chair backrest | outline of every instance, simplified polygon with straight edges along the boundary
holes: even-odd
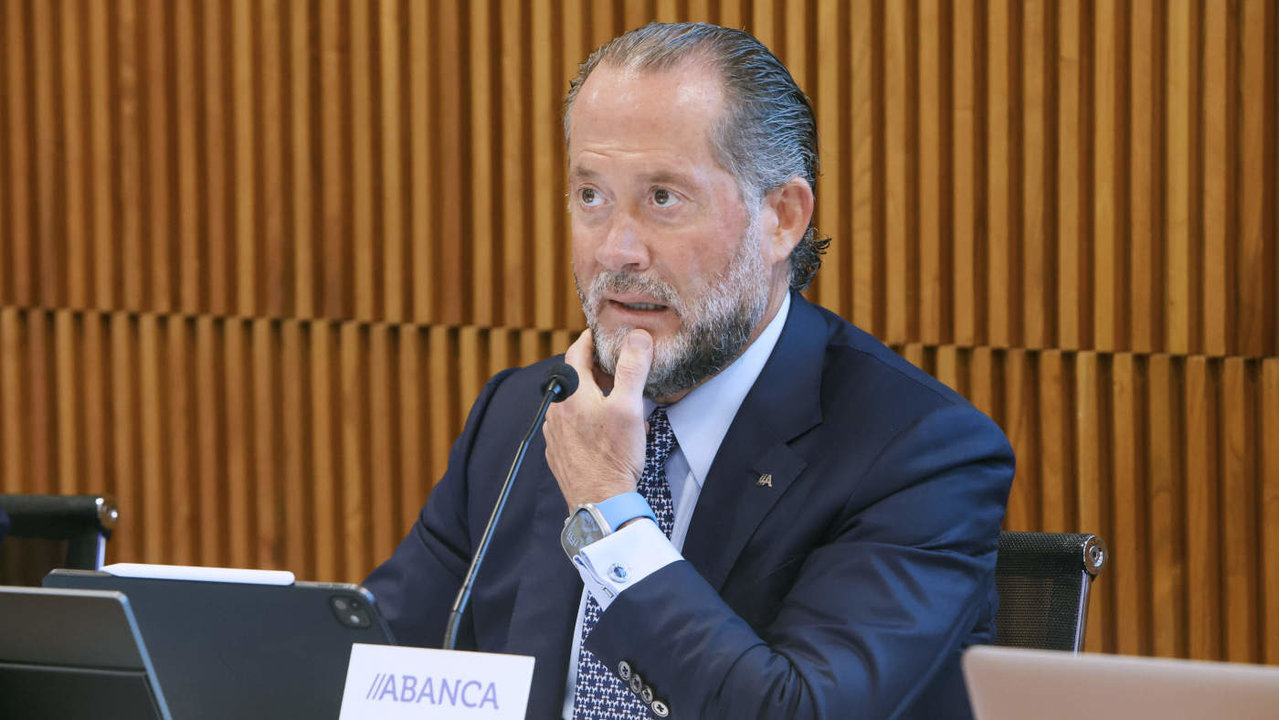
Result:
[[[46,573],[56,567],[96,570],[104,563],[105,547],[118,520],[118,511],[112,497],[104,495],[65,496],[29,494],[0,494],[0,506],[10,518],[9,536],[0,544],[0,584],[38,586]]]
[[[1103,540],[1094,534],[1071,533],[1001,532],[995,582],[1001,599],[997,616],[995,645],[1080,652],[1083,648],[1090,584],[1108,560],[1108,551]]]

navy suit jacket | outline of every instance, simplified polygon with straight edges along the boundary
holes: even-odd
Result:
[[[964,646],[991,640],[997,601],[993,578],[999,533],[1013,473],[1013,452],[997,426],[962,398],[842,319],[793,295],[789,316],[777,346],[734,419],[704,483],[679,560],[622,592],[603,615],[586,644],[609,668],[626,659],[677,718],[944,718],[970,716],[958,663]],[[401,545],[367,580],[400,643],[439,647],[452,601],[519,442],[535,410],[547,362],[498,374],[484,387],[449,458],[449,468]],[[560,547],[559,535],[568,510],[544,458],[544,441],[539,433],[531,447],[476,583],[460,646],[537,657],[527,718],[559,718],[582,581]],[[771,486],[758,484],[761,474],[772,474]]]

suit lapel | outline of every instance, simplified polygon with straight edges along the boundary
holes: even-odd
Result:
[[[533,686],[529,701],[529,717],[558,717],[563,699],[564,684],[582,583],[578,574],[561,550],[559,538],[566,512],[563,498],[545,460],[545,444],[540,433],[530,447],[524,468],[518,480],[537,490],[529,538],[522,551],[521,578],[514,605],[505,652],[536,657]]]
[[[720,447],[699,496],[682,554],[716,590],[720,589],[744,547],[766,515],[807,464],[787,443],[821,422],[820,397],[822,360],[826,343],[825,323],[818,312],[797,294],[792,293],[790,313],[778,343],[752,389],[746,397]]]

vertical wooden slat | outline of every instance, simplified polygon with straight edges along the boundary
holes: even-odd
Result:
[[[1171,356],[1162,354],[1150,357],[1148,368],[1149,385],[1143,409],[1150,422],[1148,441],[1141,450],[1147,455],[1149,484],[1148,499],[1149,528],[1146,535],[1151,571],[1151,601],[1152,653],[1163,657],[1183,657],[1186,651],[1184,599],[1187,592],[1185,581],[1184,490],[1180,453],[1173,451],[1181,446],[1181,414],[1179,374],[1183,365],[1174,366]]]
[[[172,254],[174,228],[171,224],[173,190],[171,169],[173,148],[170,139],[174,129],[174,120],[169,113],[172,38],[168,30],[168,17],[174,6],[162,0],[147,0],[144,11],[145,23],[140,33],[143,40],[145,76],[141,78],[141,88],[145,103],[143,124],[146,164],[145,173],[146,201],[148,212],[144,222],[148,236],[145,240],[150,277],[151,297],[146,310],[168,312],[174,308],[175,270],[184,260]]]
[[[1198,658],[1218,658],[1221,647],[1221,595],[1222,579],[1218,560],[1221,534],[1219,522],[1217,482],[1218,452],[1216,437],[1219,420],[1215,402],[1217,379],[1215,368],[1206,358],[1195,356],[1186,360],[1186,422],[1185,429],[1186,477],[1187,536],[1194,539],[1187,542],[1187,584],[1200,590],[1189,594],[1187,607],[1189,655]]]
[[[846,190],[844,180],[852,164],[844,155],[846,124],[848,113],[846,102],[849,68],[845,59],[847,50],[844,35],[847,31],[842,18],[846,16],[847,8],[841,4],[823,3],[818,5],[816,52],[818,59],[816,67],[815,90],[812,95],[822,153],[821,174],[816,190],[819,200],[815,206],[814,221],[819,233],[833,237],[823,261],[822,268],[814,282],[815,298],[822,304],[848,317],[853,309],[842,299],[849,288],[849,279],[843,272],[851,238],[840,221],[849,214],[844,202]]]
[[[224,458],[222,440],[222,427],[218,405],[219,391],[217,368],[217,342],[216,329],[212,318],[203,317],[196,320],[195,335],[195,422],[199,443],[197,449],[197,503],[204,512],[197,515],[194,524],[199,537],[197,557],[199,563],[209,565],[223,565],[227,562],[223,552],[226,512],[226,505],[222,490],[224,486]]]
[[[177,180],[176,199],[177,257],[180,263],[175,309],[184,313],[194,313],[207,308],[207,296],[203,291],[208,268],[200,238],[201,209],[200,172],[197,162],[197,125],[200,107],[196,84],[199,62],[194,12],[191,2],[174,4],[174,46],[176,85],[175,119]],[[107,239],[94,233],[96,244],[105,245]]]
[[[1130,352],[1113,355],[1111,370],[1111,384],[1108,390],[1112,415],[1110,444],[1112,457],[1108,471],[1111,477],[1113,517],[1112,535],[1108,540],[1112,549],[1113,566],[1106,569],[1114,590],[1116,618],[1128,619],[1115,625],[1117,644],[1115,650],[1122,654],[1142,654],[1147,651],[1144,599],[1148,591],[1147,574],[1148,555],[1142,540],[1147,517],[1143,489],[1144,470],[1136,451],[1141,445],[1141,418],[1138,409],[1142,404],[1140,381],[1142,368]]]
[[[142,129],[140,101],[143,80],[140,76],[140,50],[137,0],[122,0],[117,6],[115,50],[118,54],[118,93],[115,104],[118,115],[118,167],[115,179],[119,189],[120,224],[119,229],[122,247],[120,267],[124,307],[131,310],[142,310],[149,299],[150,278],[144,258],[144,242],[142,222],[143,199],[142,180],[145,139],[141,137]]]
[[[427,347],[429,384],[430,393],[427,397],[429,408],[428,426],[430,430],[430,461],[429,482],[431,487],[443,475],[453,437],[450,428],[458,427],[462,419],[454,412],[456,401],[457,385],[452,374],[458,365],[450,361],[456,352],[455,336],[453,330],[437,325],[430,328]]]
[[[166,330],[165,364],[167,368],[167,406],[164,411],[164,440],[169,446],[169,464],[162,469],[169,497],[166,510],[170,525],[168,557],[172,563],[188,565],[196,562],[194,519],[198,503],[198,494],[195,433],[194,368],[190,355],[193,323],[186,319],[169,317]],[[86,339],[97,324],[92,316],[86,323]],[[86,357],[92,357],[92,353],[86,352]]]
[[[292,196],[289,200],[292,206],[294,256],[288,260],[294,265],[296,276],[296,291],[292,300],[297,317],[312,318],[320,307],[317,302],[316,285],[324,286],[317,267],[314,249],[318,245],[313,220],[315,216],[314,195],[316,163],[312,156],[313,129],[317,113],[312,106],[312,83],[315,69],[312,62],[311,33],[318,19],[308,13],[308,5],[296,0],[290,3],[288,49],[290,121],[289,133],[293,141],[289,149]]]
[[[27,359],[23,381],[25,398],[23,418],[28,427],[30,450],[27,455],[27,481],[35,493],[53,493],[56,473],[56,455],[53,451],[52,443],[56,409],[52,401],[51,344],[49,315],[46,311],[37,310],[26,313],[26,343]]]
[[[1238,250],[1232,264],[1237,274],[1232,292],[1236,295],[1234,314],[1236,335],[1229,340],[1232,353],[1254,357],[1279,352],[1271,335],[1276,308],[1270,303],[1270,290],[1277,279],[1273,274],[1277,240],[1274,235],[1276,209],[1266,196],[1266,165],[1276,162],[1267,156],[1267,134],[1274,136],[1277,120],[1271,116],[1269,133],[1266,127],[1266,115],[1275,111],[1265,103],[1276,91],[1266,87],[1268,62],[1273,65],[1266,46],[1267,15],[1279,12],[1272,0],[1242,0],[1239,16],[1239,109],[1237,126],[1230,130],[1240,149],[1235,183],[1239,216],[1237,230]],[[1270,236],[1266,237],[1267,213],[1270,217]]]
[[[31,240],[34,245],[36,297],[41,307],[57,307],[65,301],[60,289],[64,285],[65,235],[61,222],[64,218],[63,195],[59,187],[65,180],[59,174],[62,165],[63,125],[61,108],[57,106],[58,90],[61,83],[56,67],[59,55],[54,46],[56,5],[50,1],[30,4],[32,36],[29,40],[33,70],[31,78],[36,122],[32,123],[34,139],[34,184],[36,212]]]
[[[1038,384],[1037,428],[1039,433],[1037,469],[1041,487],[1039,508],[1040,526],[1045,532],[1064,532],[1073,527],[1073,519],[1068,514],[1070,503],[1067,495],[1069,484],[1072,480],[1070,460],[1072,453],[1067,434],[1070,419],[1063,353],[1054,349],[1039,353],[1037,377],[1032,380]]]
[[[402,58],[406,57],[401,47],[401,30],[400,3],[386,0],[379,5],[378,32],[381,103],[381,204],[383,247],[382,277],[384,285],[383,306],[378,317],[394,324],[407,320],[407,294],[405,282],[410,254],[406,251],[404,234],[410,209],[406,207],[403,181],[411,164],[403,162],[405,132],[401,127],[405,107],[400,79],[407,74]]]
[[[86,85],[83,70],[85,7],[79,4],[65,3],[61,7],[61,22],[59,42],[62,94],[65,152],[65,162],[62,173],[64,189],[66,249],[64,303],[70,308],[83,309],[89,306],[91,286],[88,233],[89,217],[88,213],[89,197],[86,180],[90,169],[85,141],[89,135],[84,104]],[[0,271],[0,298],[4,297],[4,273]],[[4,224],[3,214],[0,210],[0,228]]]
[[[353,307],[352,288],[354,257],[350,243],[349,183],[351,151],[349,129],[349,68],[343,65],[349,51],[346,43],[349,31],[350,4],[341,0],[322,0],[320,7],[320,47],[319,116],[321,152],[320,162],[321,186],[318,199],[322,209],[319,215],[322,225],[318,230],[322,236],[321,315],[330,318],[348,318]]]
[[[79,494],[83,473],[83,465],[80,448],[81,421],[83,414],[78,412],[77,403],[81,375],[78,361],[81,357],[78,334],[78,320],[69,310],[54,312],[54,335],[53,358],[55,369],[53,388],[55,397],[57,477],[53,485],[58,494]]]
[[[1117,349],[1115,314],[1121,311],[1116,296],[1118,286],[1116,216],[1116,155],[1120,150],[1117,139],[1118,49],[1120,41],[1118,34],[1119,19],[1123,6],[1115,0],[1099,0],[1094,4],[1093,51],[1092,103],[1093,111],[1091,132],[1093,139],[1091,190],[1092,266],[1091,270],[1093,314],[1092,318],[1093,336],[1088,339],[1089,347],[1104,351]]]
[[[886,175],[884,179],[886,199],[885,215],[886,275],[886,325],[883,336],[885,342],[902,343],[909,339],[908,325],[912,299],[908,269],[911,244],[908,215],[911,210],[909,197],[908,175],[909,147],[908,96],[913,86],[908,74],[907,5],[903,3],[889,3],[885,8],[885,135]]]
[[[141,503],[132,508],[139,526],[143,528],[141,550],[144,557],[168,560],[172,522],[165,512],[169,504],[169,491],[165,474],[167,448],[162,438],[161,417],[163,371],[160,347],[162,329],[155,314],[146,314],[139,318],[137,328],[139,346],[136,371],[138,378],[140,416],[138,420],[140,436]]]
[[[529,121],[527,109],[528,69],[531,59],[528,47],[527,17],[528,5],[522,2],[518,7],[507,7],[498,13],[499,49],[499,69],[501,154],[494,173],[500,176],[499,196],[501,200],[501,246],[500,279],[492,290],[500,290],[501,306],[493,308],[498,325],[524,325],[530,322],[533,297],[527,275],[533,263],[528,262],[531,246],[526,211],[530,204],[529,194],[534,191],[528,153]]]
[[[1022,457],[1036,457],[1038,453],[1038,437],[1034,419],[1038,411],[1036,404],[1034,355],[1022,349],[1015,349],[1003,353],[1003,386],[1004,396],[1002,426],[1017,454]],[[1019,469],[1009,497],[1006,519],[1006,528],[1036,528],[1043,524],[1039,513],[1041,486],[1042,482],[1037,464],[1024,462]]]
[[[235,319],[220,322],[217,327],[222,335],[222,353],[220,357],[220,375],[225,379],[220,399],[225,404],[226,424],[226,457],[225,476],[220,480],[225,484],[227,495],[226,504],[229,514],[229,522],[226,527],[229,543],[229,561],[233,567],[254,567],[252,532],[253,513],[252,504],[252,490],[254,483],[250,458],[253,452],[250,416],[251,378],[247,372],[246,351],[246,328],[243,321]]]
[[[1265,634],[1261,639],[1263,651],[1260,661],[1269,664],[1279,664],[1279,359],[1269,358],[1261,363],[1261,385],[1258,401],[1261,412],[1261,428],[1256,443],[1261,451],[1259,478],[1261,482],[1259,523],[1260,531],[1260,563],[1262,570],[1261,586],[1263,602],[1261,623]]]
[[[1081,190],[1085,182],[1078,150],[1082,148],[1087,119],[1082,114],[1081,94],[1083,85],[1081,16],[1083,4],[1078,0],[1065,0],[1057,5],[1058,54],[1057,61],[1057,164],[1056,192],[1057,244],[1056,270],[1057,276],[1057,346],[1063,349],[1077,349],[1081,347],[1080,301],[1082,276],[1081,244],[1078,240],[1080,234],[1082,205]]]
[[[29,306],[34,304],[36,291],[32,263],[32,180],[30,168],[31,139],[29,125],[27,67],[29,62],[25,49],[26,44],[24,14],[27,4],[18,0],[9,0],[6,9],[5,43],[7,52],[5,56],[7,120],[9,132],[6,145],[9,160],[8,167],[2,169],[9,174],[3,185],[11,198],[9,223],[10,261],[13,265],[8,275],[12,281],[11,295],[16,306]]]
[[[998,347],[1008,347],[1011,341],[1009,281],[1009,263],[1011,238],[1009,197],[1012,183],[1018,181],[1011,176],[1011,157],[1009,117],[1010,89],[1009,44],[1013,35],[1010,26],[1010,1],[996,0],[987,7],[985,68],[986,74],[986,137],[987,141],[986,218],[987,225],[985,263],[977,270],[986,276],[984,304],[988,321],[986,343]]]
[[[1123,349],[1141,352],[1151,352],[1157,349],[1159,326],[1166,306],[1161,301],[1162,271],[1155,218],[1154,196],[1157,185],[1154,165],[1159,148],[1155,115],[1154,84],[1159,80],[1155,44],[1157,29],[1155,0],[1143,0],[1130,4],[1129,32],[1130,74],[1128,80],[1128,108],[1127,148],[1128,196],[1126,200],[1128,226],[1122,234],[1128,246],[1126,289],[1119,297],[1128,297],[1122,308],[1129,332],[1122,345]]]
[[[293,188],[285,184],[288,155],[286,148],[285,63],[287,18],[282,18],[281,0],[264,0],[258,4],[256,55],[261,68],[254,74],[257,97],[255,104],[257,150],[254,155],[258,166],[259,197],[256,207],[259,228],[257,314],[272,317],[280,317],[294,312],[295,290],[292,238],[286,235],[286,214],[292,213],[289,198]]]
[[[400,436],[398,464],[396,470],[399,476],[399,494],[392,499],[398,510],[394,516],[385,519],[386,524],[392,527],[397,542],[410,527],[426,498],[426,491],[435,480],[430,475],[430,455],[432,451],[426,432],[424,397],[426,334],[417,327],[405,325],[397,329],[398,339],[397,355],[399,426]]]
[[[1191,317],[1195,310],[1192,306],[1191,272],[1198,263],[1192,263],[1190,238],[1192,201],[1191,162],[1193,152],[1191,132],[1192,114],[1196,99],[1193,94],[1195,63],[1195,8],[1192,0],[1176,0],[1169,6],[1168,57],[1169,61],[1165,112],[1167,124],[1166,146],[1167,174],[1166,206],[1164,235],[1166,240],[1168,264],[1167,333],[1166,350],[1175,353],[1188,353],[1191,347]]]
[[[372,115],[376,112],[370,63],[370,14],[376,4],[371,2],[353,2],[349,9],[350,62],[348,70],[351,123],[350,151],[353,165],[352,182],[352,236],[341,241],[352,248],[354,256],[353,273],[354,296],[353,317],[365,321],[375,319],[379,290],[375,275],[381,241],[374,233],[374,144]]]
[[[977,304],[982,300],[977,296],[975,235],[976,231],[977,175],[975,152],[977,133],[977,104],[983,100],[976,97],[975,67],[978,51],[975,36],[976,5],[970,0],[957,0],[954,7],[953,64],[950,71],[953,84],[953,135],[949,138],[954,168],[951,194],[954,209],[953,234],[954,239],[953,262],[954,294],[953,303],[954,343],[971,346],[977,342],[976,331]]]
[[[490,1],[480,0],[468,5],[470,37],[470,127],[465,137],[469,144],[471,162],[468,173],[473,179],[471,183],[471,231],[472,265],[467,270],[469,279],[460,289],[470,295],[472,306],[470,320],[488,327],[496,322],[494,298],[502,296],[503,288],[496,245],[498,241],[494,199],[501,197],[499,181],[501,175],[494,158],[501,152],[504,139],[497,131],[502,105],[494,106],[492,95],[494,50],[488,36],[495,30],[490,25]]]
[[[26,351],[21,342],[21,319],[17,308],[0,308],[0,354],[11,360],[0,364],[0,466],[4,471],[4,476],[0,480],[0,488],[4,488],[5,492],[16,492],[25,488],[19,484],[25,476],[24,461],[26,447],[21,399],[22,381],[19,373],[20,359]]]
[[[84,439],[83,488],[93,492],[105,491],[110,485],[113,474],[110,434],[112,412],[108,390],[110,365],[105,337],[106,315],[95,313],[85,313],[82,355],[84,375],[82,379],[83,397],[79,399],[78,412],[83,415]],[[13,448],[0,447],[3,453],[16,452]],[[5,380],[0,371],[0,384]],[[0,427],[0,437],[5,434]],[[0,338],[5,334],[0,329]],[[15,356],[6,353],[7,358]],[[4,320],[0,314],[0,324]]]
[[[251,539],[252,553],[255,567],[289,569],[282,566],[280,531],[285,500],[282,490],[282,435],[279,431],[279,416],[281,375],[277,372],[280,356],[279,325],[268,319],[256,318],[248,326],[250,393],[248,397],[252,404],[247,426],[252,428],[252,454],[250,468],[253,479],[251,492],[254,535]]]
[[[875,267],[875,229],[874,184],[881,181],[874,176],[874,135],[872,102],[874,79],[872,31],[872,0],[854,0],[851,9],[850,31],[851,61],[851,134],[849,151],[852,159],[850,210],[852,217],[851,257],[852,321],[867,330],[873,330],[877,283],[884,282]]]
[[[439,72],[439,97],[436,105],[440,110],[439,162],[438,191],[440,202],[433,207],[439,208],[437,243],[441,255],[435,276],[418,278],[419,283],[433,283],[439,278],[454,278],[456,283],[466,276],[466,263],[471,255],[471,239],[477,235],[477,229],[469,222],[469,182],[463,179],[469,175],[467,121],[477,111],[469,106],[468,84],[474,84],[477,80],[462,71],[462,64],[453,62],[451,58],[460,57],[467,49],[461,17],[464,6],[452,1],[439,3],[439,27],[434,36],[438,41],[432,44],[437,53],[434,57],[434,69]],[[438,295],[440,307],[436,321],[453,324],[465,323],[470,317],[470,293],[454,284]]]
[[[435,272],[433,247],[449,236],[441,228],[436,228],[436,218],[433,212],[435,191],[432,158],[432,144],[436,141],[433,98],[438,91],[431,55],[431,39],[434,29],[430,24],[430,6],[425,3],[410,3],[408,20],[409,88],[410,103],[408,140],[410,145],[410,202],[411,228],[407,241],[412,260],[411,285],[412,295],[411,318],[418,322],[428,322],[435,317],[435,287],[441,279]],[[447,148],[433,148],[442,154]],[[443,156],[435,164],[444,165]]]
[[[1046,255],[1051,249],[1052,234],[1047,224],[1048,216],[1046,169],[1051,159],[1047,130],[1050,87],[1044,48],[1048,45],[1048,34],[1051,28],[1048,2],[1029,2],[1021,8],[1022,22],[1019,30],[1021,50],[1021,192],[1021,225],[1018,240],[1023,258],[1020,287],[1021,344],[1029,348],[1043,348],[1051,341],[1048,335],[1049,315],[1054,308],[1046,300],[1052,285],[1050,278],[1051,259]]]
[[[1256,388],[1248,376],[1249,370],[1243,359],[1231,357],[1222,361],[1219,426],[1221,435],[1220,459],[1220,521],[1223,532],[1222,556],[1224,588],[1223,617],[1224,621],[1225,659],[1238,662],[1256,662],[1259,629],[1257,621],[1257,535],[1255,506],[1257,491],[1249,449],[1255,446],[1250,442],[1251,400]]]
[[[919,326],[916,339],[934,345],[942,342],[943,293],[945,285],[942,273],[942,212],[943,202],[941,187],[942,121],[949,108],[942,108],[940,47],[941,43],[941,7],[937,0],[920,3],[918,22],[918,100],[915,106],[919,125],[918,156],[919,160],[917,213],[918,217],[919,259],[918,297],[919,309]]]
[[[341,387],[334,381],[333,352],[337,344],[334,330],[328,322],[318,322],[310,325],[310,406],[313,438],[309,488],[313,498],[315,529],[326,528],[338,520],[338,480],[339,468],[337,455],[342,448],[340,428],[334,428],[342,419],[335,411],[337,404],[333,397],[336,387]],[[337,549],[345,542],[345,533],[335,539],[327,535],[314,544],[315,555],[314,570],[316,579],[332,580],[338,577],[340,559]]]
[[[1226,354],[1231,325],[1229,321],[1227,298],[1228,291],[1226,246],[1230,239],[1229,220],[1227,216],[1228,182],[1231,160],[1229,154],[1229,107],[1233,97],[1229,92],[1229,51],[1227,47],[1228,3],[1204,3],[1203,29],[1202,88],[1203,178],[1202,256],[1194,260],[1202,268],[1203,302],[1202,308],[1203,346],[1196,351],[1218,356]]]
[[[336,409],[341,422],[340,469],[340,482],[335,502],[339,504],[334,518],[346,531],[342,541],[339,562],[339,574],[333,579],[358,580],[362,569],[368,566],[368,495],[365,485],[369,470],[368,455],[368,429],[367,403],[355,401],[368,395],[367,370],[364,359],[368,357],[367,334],[358,323],[349,322],[341,324],[339,332],[340,383]]]
[[[108,321],[111,377],[109,391],[112,397],[111,438],[114,462],[114,483],[110,490],[122,508],[129,508],[131,520],[117,528],[112,537],[113,548],[121,557],[137,557],[144,551],[143,545],[145,521],[138,484],[139,472],[138,447],[138,406],[136,396],[135,346],[133,341],[136,336],[134,320],[124,313],[112,313]]]
[[[219,4],[209,4],[203,7],[202,27],[203,31],[202,85],[203,133],[197,140],[200,146],[200,161],[203,166],[205,196],[202,207],[205,225],[203,236],[208,257],[209,297],[208,312],[221,315],[235,312],[236,302],[234,285],[236,275],[233,236],[233,205],[230,197],[228,159],[231,149],[226,146],[229,138],[227,115],[232,111],[227,106],[228,85],[224,57],[227,31]]]
[[[282,385],[281,389],[283,444],[283,500],[284,504],[283,533],[285,549],[282,559],[285,568],[304,578],[316,578],[314,566],[315,554],[310,532],[314,515],[308,502],[311,479],[310,469],[312,428],[310,424],[308,375],[309,359],[304,327],[297,320],[282,322],[280,328]]]
[[[119,296],[117,269],[119,264],[115,251],[116,240],[114,214],[116,185],[112,166],[114,158],[112,140],[115,125],[111,105],[114,94],[111,55],[110,23],[108,19],[109,7],[104,3],[88,3],[87,45],[90,89],[89,104],[89,121],[91,125],[93,245],[94,289],[91,308],[103,310],[113,307]],[[22,190],[15,187],[13,208],[18,208]],[[17,98],[10,84],[10,104]],[[15,256],[15,272],[19,268]],[[15,210],[14,220],[20,220]],[[17,119],[17,112],[10,117]]]

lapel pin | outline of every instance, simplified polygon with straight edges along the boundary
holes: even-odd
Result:
[[[767,473],[760,475],[757,481],[757,486],[762,487],[772,487],[772,475]]]

